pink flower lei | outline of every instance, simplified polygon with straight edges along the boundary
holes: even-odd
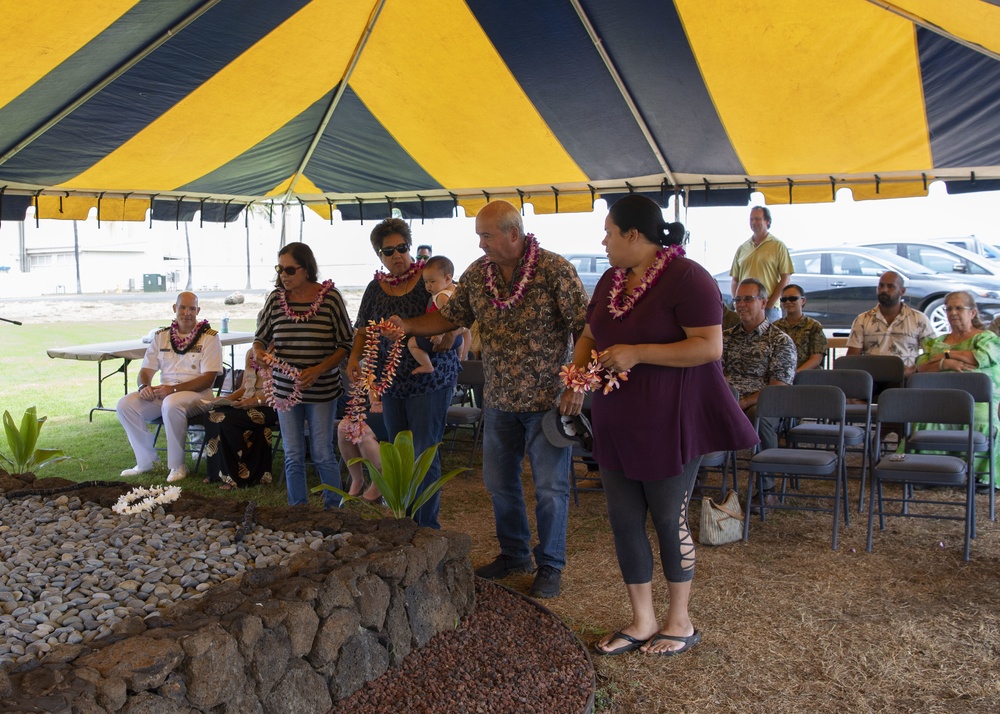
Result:
[[[424,268],[425,264],[425,260],[419,259],[412,263],[409,269],[403,274],[399,276],[395,276],[389,273],[379,270],[374,273],[374,279],[381,283],[383,282],[391,286],[394,286],[407,281],[415,274]]]
[[[206,320],[197,323],[193,330],[185,337],[180,337],[176,320],[171,322],[169,335],[170,341],[174,351],[178,354],[184,354],[190,350],[205,331],[210,328],[209,322]]]
[[[640,284],[627,295],[623,295],[626,282],[627,271],[619,267],[614,270],[608,305],[611,315],[616,319],[623,319],[633,309],[635,305],[658,280],[670,263],[674,260],[685,255],[684,249],[678,245],[672,245],[658,252],[655,260],[645,273]]]
[[[298,312],[291,309],[287,301],[286,291],[283,289],[278,290],[278,299],[282,310],[288,318],[297,323],[309,320],[317,314],[322,304],[330,290],[334,288],[334,283],[330,280],[326,280],[321,284],[318,292],[309,309],[304,312]]]
[[[577,393],[584,393],[601,389],[605,395],[621,386],[620,382],[628,381],[629,369],[618,373],[606,368],[601,364],[596,350],[592,350],[591,355],[592,359],[585,368],[578,367],[574,364],[568,364],[563,366],[560,372],[560,378],[566,387]]]
[[[267,404],[271,406],[277,411],[288,411],[301,402],[303,394],[301,387],[301,370],[291,365],[270,353],[263,352],[262,360],[266,369],[266,375],[262,375],[262,389],[266,397]],[[286,398],[278,397],[276,385],[272,375],[275,370],[283,373],[291,379],[293,387],[290,396]],[[255,369],[261,371],[255,356],[252,356],[252,363]]]
[[[391,386],[401,359],[405,339],[396,326],[386,320],[377,322],[369,320],[367,328],[362,361],[362,377],[351,385],[351,395],[345,411],[345,435],[352,443],[357,444],[361,442],[363,431],[363,424],[367,417],[366,408],[370,394],[380,399]],[[382,379],[378,380],[375,373],[378,357],[380,337],[384,334],[391,337],[393,341],[385,366],[385,373]]]
[[[485,275],[485,286],[488,293],[492,296],[490,300],[491,304],[498,309],[505,310],[509,309],[521,301],[528,285],[534,276],[540,253],[540,246],[533,233],[528,233],[525,240],[526,245],[520,277],[510,294],[507,298],[501,298],[498,286],[499,269],[486,255],[482,259]]]

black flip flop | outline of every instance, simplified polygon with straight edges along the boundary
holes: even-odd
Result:
[[[687,637],[664,635],[666,634],[658,634],[649,640],[650,645],[663,640],[670,640],[683,643],[682,647],[677,649],[650,653],[661,656],[673,656],[678,655],[688,650],[701,642],[701,633],[696,628],[692,635]]]
[[[594,649],[595,654],[601,656],[613,656],[635,651],[645,644],[646,640],[638,639],[617,630],[607,642],[612,642],[617,639],[625,640],[628,643],[613,650],[603,650],[595,644]]]

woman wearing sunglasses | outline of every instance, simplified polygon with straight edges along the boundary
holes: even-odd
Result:
[[[458,356],[453,347],[456,331],[444,336],[438,351],[430,353],[434,371],[430,373],[411,374],[418,364],[408,350],[403,349],[392,383],[382,397],[382,408],[389,439],[394,440],[397,432],[411,430],[416,454],[442,441],[447,411],[452,399],[460,367]],[[378,271],[363,296],[356,323],[357,330],[348,369],[352,380],[361,379],[361,363],[369,321],[379,322],[394,315],[408,318],[425,314],[430,295],[422,278],[423,261],[415,262],[411,254],[412,238],[409,227],[402,219],[389,218],[378,224],[371,233],[371,243],[387,272]],[[422,526],[438,528],[439,492],[415,513],[415,520]],[[384,379],[391,342],[383,335],[379,345],[379,364],[375,366],[376,379]],[[436,454],[423,484],[432,483],[440,477],[440,455]]]
[[[289,506],[308,503],[305,467],[305,422],[309,424],[309,453],[323,483],[339,488],[341,484],[339,464],[334,448],[334,425],[337,401],[343,391],[339,365],[350,351],[353,332],[342,296],[329,280],[319,284],[317,263],[309,245],[295,241],[281,249],[278,255],[276,289],[267,297],[258,325],[253,347],[258,365],[271,367],[273,382],[269,387],[268,403],[277,410],[285,457],[285,474]],[[327,490],[324,494],[324,507],[339,505],[339,497]],[[265,351],[273,341],[273,352]]]

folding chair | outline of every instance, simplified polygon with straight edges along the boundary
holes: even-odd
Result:
[[[873,469],[869,507],[867,549],[871,553],[875,513],[879,514],[879,530],[885,530],[885,515],[929,519],[964,520],[956,516],[911,512],[911,505],[928,504],[959,506],[962,502],[925,499],[916,499],[911,488],[913,484],[965,488],[965,522],[964,561],[969,560],[971,538],[975,537],[975,479],[973,462],[974,454],[974,401],[972,395],[964,390],[948,389],[897,388],[887,390],[881,395],[876,433],[880,437],[883,423],[902,423],[904,436],[908,436],[912,422],[940,422],[964,427],[965,443],[961,450],[965,458],[952,455],[907,453],[887,455],[881,458]],[[902,485],[902,496],[893,498],[885,497],[882,485],[887,482]],[[885,502],[901,504],[898,511],[886,512]]]
[[[873,426],[877,418],[879,396],[885,389],[905,387],[905,365],[899,357],[888,355],[851,355],[837,358],[834,363],[834,370],[847,369],[856,369],[866,371],[872,376],[873,382],[870,413],[870,419]],[[857,424],[861,422],[865,408],[862,404],[848,404],[846,410],[847,423]],[[870,453],[872,463],[878,460],[887,447],[886,443],[878,442]],[[864,485],[863,483],[859,495],[859,512],[863,509]]]
[[[832,448],[777,448],[763,449],[750,458],[750,477],[746,497],[746,517],[744,521],[744,541],[748,541],[752,493],[763,494],[762,479],[763,475],[772,475],[776,477],[833,481],[835,485],[833,495],[818,493],[789,493],[784,483],[778,505],[768,506],[764,498],[760,499],[760,517],[763,522],[769,509],[833,512],[832,549],[837,550],[841,504],[844,512],[845,525],[849,525],[849,511],[847,505],[846,471],[843,467],[844,442],[845,396],[839,388],[831,386],[766,386],[759,392],[755,418],[811,419],[830,422],[836,429],[836,435],[831,444]],[[832,500],[832,507],[790,504],[789,499]]]
[[[986,453],[988,457],[988,472],[976,472],[977,477],[980,473],[988,473],[989,495],[989,519],[995,521],[995,475],[994,448],[996,427],[994,420],[996,414],[992,404],[992,382],[988,375],[980,372],[928,372],[913,374],[907,382],[907,387],[931,389],[940,388],[960,389],[968,392],[976,403],[985,403],[987,415],[987,434],[974,429],[973,438],[973,448],[976,454]],[[947,423],[935,422],[941,424],[941,428],[930,428],[912,432],[906,444],[906,450],[915,452],[936,451],[950,452],[964,450],[966,438],[965,430],[950,429]]]
[[[445,422],[446,428],[452,430],[452,436],[450,451],[454,451],[458,438],[459,431],[464,429],[471,431],[469,439],[464,441],[470,446],[469,468],[473,466],[476,450],[481,442],[482,436],[482,405],[473,403],[469,405],[453,405],[448,408]],[[477,387],[481,390],[484,383],[483,362],[476,360],[467,360],[462,362],[462,369],[458,376],[458,384],[466,387],[466,393],[471,395],[475,393]]]
[[[869,372],[854,369],[808,370],[796,374],[794,385],[824,385],[837,387],[843,391],[846,399],[862,400],[862,404],[846,404],[845,411],[844,442],[846,455],[847,447],[861,445],[862,458],[859,503],[858,512],[862,511],[870,456],[869,449],[873,421],[871,416],[873,380]],[[837,425],[808,422],[796,425],[786,432],[786,440],[793,444],[810,443],[830,445],[836,438]],[[855,406],[853,417],[847,413]],[[843,465],[846,471],[846,457]]]

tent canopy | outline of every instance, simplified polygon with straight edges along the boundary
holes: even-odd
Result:
[[[232,220],[249,202],[302,203],[326,215],[336,206],[345,218],[376,217],[396,207],[409,217],[450,216],[456,204],[472,211],[495,196],[533,204],[536,212],[590,210],[594,198],[641,190],[663,200],[677,193],[690,205],[745,204],[755,189],[770,203],[832,201],[838,188],[849,187],[856,199],[924,195],[931,180],[947,180],[951,191],[1000,189],[1000,0],[839,0],[825,3],[794,0],[144,0],[44,1],[1,0],[5,21],[0,28],[0,206],[3,218],[17,218],[32,203],[40,217],[81,218],[97,205],[99,218],[117,220],[185,219],[199,209],[211,220]]]

